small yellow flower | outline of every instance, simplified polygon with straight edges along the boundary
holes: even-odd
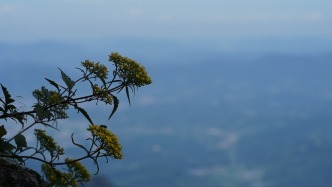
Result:
[[[116,73],[118,74],[120,78],[124,80],[127,83],[138,87],[150,84],[152,83],[150,76],[149,76],[144,67],[137,62],[129,58],[121,56],[119,53],[111,53],[109,56],[109,61],[112,61],[118,68]]]
[[[86,68],[87,71],[95,75],[100,78],[105,79],[107,79],[108,74],[108,70],[106,66],[101,64],[98,61],[97,63],[87,60],[83,62],[81,62],[82,66]]]
[[[116,135],[103,126],[93,125],[92,123],[87,130],[91,132],[93,136],[97,138],[98,141],[99,139],[101,143],[100,148],[101,148],[106,151],[109,155],[114,157],[116,159],[122,159],[123,157],[122,152],[122,148]]]
[[[47,180],[47,186],[69,186],[78,187],[80,182],[81,183],[83,182],[87,182],[91,179],[90,174],[87,170],[80,162],[76,161],[77,162],[71,162],[74,160],[67,158],[65,160],[67,167],[67,172],[63,172],[48,164],[42,164],[42,172],[44,173]]]
[[[40,143],[40,146],[50,152],[52,158],[53,157],[59,158],[59,156],[64,154],[64,149],[61,147],[57,145],[57,144],[51,136],[48,136],[45,132],[45,130],[37,129],[35,129],[35,133],[34,134],[36,135],[37,139]]]
[[[89,181],[91,177],[89,172],[84,165],[83,165],[79,162],[78,161],[72,162],[73,160],[74,159],[66,158],[65,161],[70,172],[74,173],[76,177],[75,178],[79,179],[81,181],[85,181],[85,182]]]

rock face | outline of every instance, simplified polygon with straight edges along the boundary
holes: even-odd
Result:
[[[0,187],[40,187],[44,186],[41,178],[39,174],[36,172],[32,170],[3,159],[0,158]]]

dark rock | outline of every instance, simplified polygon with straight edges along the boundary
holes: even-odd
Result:
[[[35,171],[17,164],[13,162],[11,162],[5,159],[0,159],[0,187],[40,187],[44,186],[40,175]]]

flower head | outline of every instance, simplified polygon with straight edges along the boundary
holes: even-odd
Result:
[[[99,147],[106,151],[109,156],[113,156],[116,159],[122,159],[123,157],[122,152],[122,148],[116,135],[103,126],[94,125],[90,125],[88,129],[86,129],[92,133],[92,134],[100,143]]]
[[[66,158],[65,160],[67,167],[67,172],[61,172],[63,171],[57,169],[53,166],[49,164],[45,164],[47,163],[42,164],[42,171],[45,175],[45,177],[47,180],[47,186],[71,186],[76,187],[80,186],[79,183],[88,182],[91,178],[90,174],[86,168],[79,162],[72,159]]]
[[[87,71],[88,71],[93,74],[94,74],[98,77],[103,79],[107,79],[108,74],[108,70],[106,66],[101,64],[98,61],[97,63],[87,60],[85,60],[85,61],[81,63],[83,67],[85,67]]]
[[[66,158],[65,161],[67,163],[68,171],[73,174],[78,181],[82,181],[86,182],[90,180],[91,177],[89,172],[84,165],[80,164],[82,163],[78,161],[72,162],[75,160],[68,158]]]
[[[130,85],[133,85],[138,87],[150,84],[152,83],[150,76],[149,76],[144,67],[137,62],[129,58],[121,56],[119,53],[111,53],[109,56],[109,61],[111,61],[116,65],[117,69],[118,70],[114,73],[117,73],[122,80],[126,83]]]
[[[59,160],[59,156],[64,154],[64,149],[61,147],[57,145],[57,144],[52,137],[47,135],[44,130],[39,129],[35,129],[35,133],[34,133],[36,136],[38,141],[40,142],[40,146],[49,152],[52,158],[58,158]]]

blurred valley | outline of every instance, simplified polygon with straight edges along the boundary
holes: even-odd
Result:
[[[125,158],[121,160],[112,160],[106,164],[100,161],[100,175],[117,187],[274,187],[310,187],[314,186],[325,187],[332,186],[331,174],[332,170],[332,117],[330,108],[332,104],[332,53],[295,53],[263,52],[233,53],[182,45],[167,43],[165,45],[153,43],[143,45],[139,40],[127,49],[122,45],[109,46],[105,44],[98,47],[84,47],[48,42],[24,46],[0,44],[0,82],[8,88],[12,95],[23,96],[22,102],[26,100],[31,103],[31,90],[47,84],[44,77],[60,81],[59,67],[75,77],[80,72],[75,69],[82,60],[89,59],[107,63],[107,56],[110,51],[117,51],[142,63],[153,79],[153,84],[140,89],[132,99],[132,107],[129,106],[124,96],[121,97],[119,110],[110,121],[106,121],[111,109],[102,107],[97,111],[92,109],[90,115],[100,120],[100,124],[105,124],[116,133],[122,143]],[[95,167],[90,163],[89,167],[94,173]],[[164,51],[168,46],[171,51]],[[111,184],[106,181],[105,186]]]

